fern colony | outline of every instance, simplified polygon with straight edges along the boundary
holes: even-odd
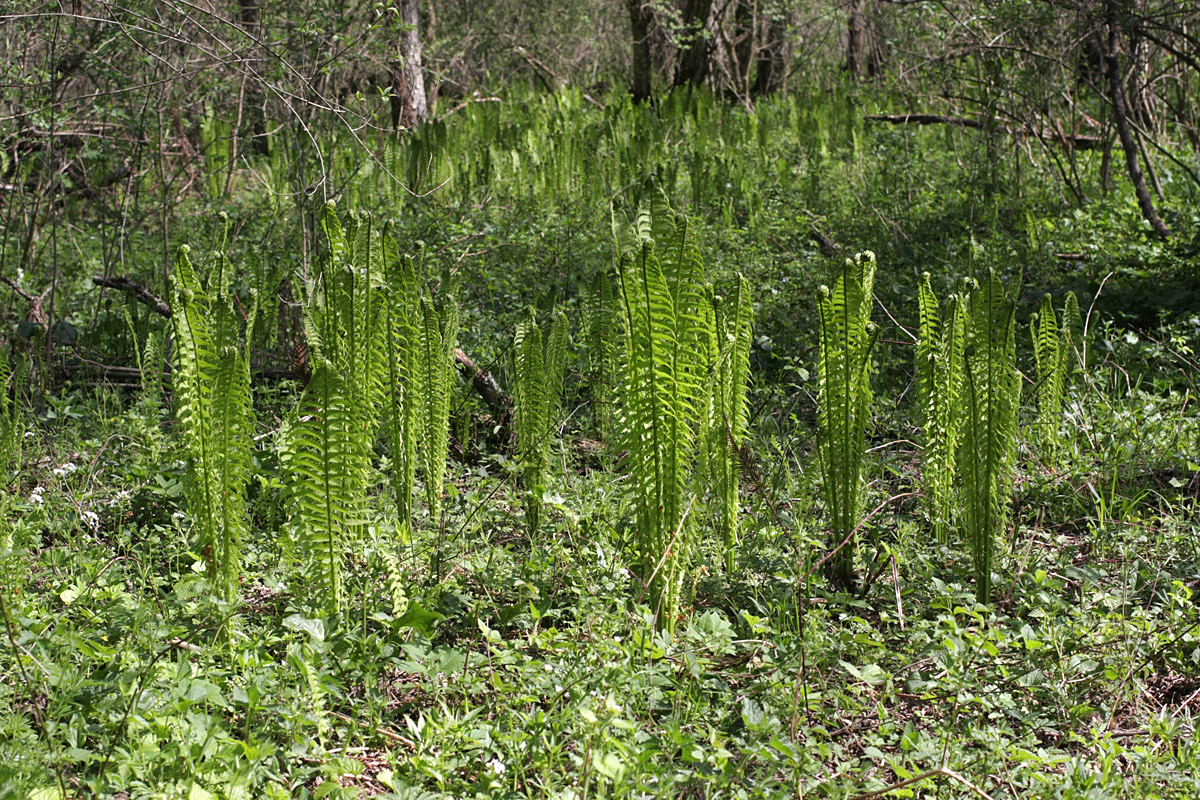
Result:
[[[189,260],[187,246],[181,247],[175,262],[172,306],[178,368],[174,381],[177,414],[188,459],[187,500],[199,548],[206,564],[208,576],[221,597],[231,602],[239,596],[240,547],[248,531],[244,493],[250,473],[252,437],[254,422],[251,398],[249,365],[242,320],[236,313],[228,284],[232,268],[223,256],[216,256],[216,265],[206,285],[201,282]],[[253,329],[253,309],[245,329]]]
[[[734,571],[740,550],[740,483],[745,451],[753,312],[748,284],[741,276],[725,298],[708,285],[689,224],[658,195],[628,223],[614,222],[618,264],[614,280],[600,273],[587,295],[582,322],[595,425],[602,437],[611,429],[622,447],[635,523],[633,570],[659,628],[673,630],[702,518],[716,523],[725,570]],[[402,254],[389,226],[378,228],[367,214],[351,215],[344,225],[331,203],[321,216],[328,249],[305,288],[305,323],[313,374],[279,436],[290,506],[290,540],[297,563],[332,611],[345,607],[347,563],[363,542],[376,439],[386,442],[399,541],[407,541],[413,528],[416,480],[422,478],[429,522],[440,525],[459,312],[448,279],[437,296],[428,291],[413,259]],[[1013,468],[1020,385],[1015,363],[1015,305],[990,271],[976,284],[966,283],[943,310],[926,273],[919,287],[919,333],[916,351],[917,404],[924,432],[922,473],[930,526],[938,542],[946,544],[960,528],[973,556],[978,599],[989,601],[997,541],[1003,538]],[[254,326],[254,303],[243,313],[228,288],[231,266],[223,256],[214,257],[206,279],[198,275],[183,247],[175,264],[173,303],[176,407],[188,456],[187,493],[198,551],[220,597],[237,598],[241,543],[248,532],[245,501],[253,438],[247,333]],[[832,288],[822,287],[819,300],[817,460],[830,530],[826,569],[832,582],[849,587],[855,580],[856,535],[862,524],[864,459],[871,416],[874,255],[865,252],[842,265]],[[557,310],[539,321],[531,310],[517,326],[512,349],[516,447],[530,540],[542,525],[542,494],[563,391],[569,320]],[[1050,455],[1056,451],[1065,385],[1082,349],[1077,302],[1068,294],[1061,324],[1047,295],[1031,328],[1036,373],[1037,439]],[[4,396],[4,455],[19,444],[11,404]],[[160,391],[151,376],[145,395]]]

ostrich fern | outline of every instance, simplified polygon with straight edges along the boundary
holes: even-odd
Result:
[[[544,481],[551,434],[558,418],[566,350],[566,317],[560,312],[554,313],[548,326],[539,326],[531,310],[526,318],[518,324],[514,340],[514,387],[517,445],[526,493],[525,503],[527,524],[532,539],[539,527]]]
[[[172,321],[175,333],[177,368],[174,380],[176,411],[188,456],[186,491],[189,511],[210,581],[223,600],[236,599],[242,542],[248,530],[244,494],[250,472],[253,420],[247,349],[228,285],[230,267],[224,256],[217,256],[217,268],[204,285],[189,261],[186,245],[177,253],[172,286]]]
[[[1003,532],[1006,524],[1011,474],[1014,459],[1016,425],[1020,386],[1015,361],[1015,302],[1006,296],[998,276],[990,269],[970,297],[964,358],[964,406],[963,437],[959,461],[962,474],[962,503],[965,525],[975,566],[977,599],[982,603],[990,602],[992,568],[996,540]]]
[[[951,295],[949,316],[943,321],[938,299],[932,290],[929,273],[924,273],[919,289],[919,335],[916,353],[917,394],[924,428],[922,472],[926,499],[937,542],[948,542],[952,515],[953,488],[957,464],[957,450],[962,421],[962,399],[965,299],[963,295]]]
[[[727,571],[733,571],[739,536],[740,501],[739,496],[740,452],[748,426],[747,390],[749,379],[749,354],[752,337],[753,317],[749,286],[745,278],[739,275],[736,289],[731,301],[717,304],[714,325],[714,360],[710,378],[705,429],[707,470],[718,498],[720,526]]]
[[[627,452],[628,483],[636,514],[637,570],[659,629],[673,630],[679,603],[680,580],[691,548],[689,515],[698,417],[707,365],[701,345],[712,332],[705,329],[702,305],[706,301],[700,261],[686,219],[673,215],[660,195],[649,208],[643,207],[632,224],[614,226],[619,257],[619,289],[625,328],[621,420],[623,444]]]
[[[1037,416],[1034,435],[1048,456],[1054,458],[1060,443],[1060,424],[1065,380],[1068,361],[1068,349],[1071,344],[1069,337],[1060,329],[1050,294],[1044,294],[1039,311],[1031,321],[1030,328],[1036,371],[1036,386]]]
[[[20,386],[23,377],[22,362],[18,362],[18,369],[14,370],[7,354],[0,348],[0,486],[5,485],[21,463],[21,450],[23,443],[23,433],[17,396],[16,387]]]
[[[832,290],[822,285],[819,300],[820,341],[818,365],[818,452],[826,506],[831,519],[832,544],[837,550],[828,563],[830,579],[846,587],[854,582],[854,536],[861,509],[862,466],[865,449],[865,436],[872,400],[870,383],[871,355],[875,337],[875,327],[869,320],[873,303],[874,253],[866,252],[846,260]]]
[[[330,250],[317,276],[309,285],[305,322],[315,370],[284,436],[283,461],[289,475],[295,540],[309,576],[334,611],[341,608],[343,593],[343,565],[349,551],[358,540],[365,515],[366,486],[376,421],[376,403],[381,399],[386,348],[380,250],[366,214],[351,223],[348,234],[343,228],[333,205],[327,205],[322,221]]]
[[[418,413],[422,406],[420,356],[420,338],[423,321],[420,303],[420,286],[412,259],[399,253],[396,243],[388,229],[383,236],[383,247],[387,300],[384,307],[386,338],[387,387],[385,394],[385,426],[392,457],[392,480],[401,526],[411,531],[413,514],[412,509],[420,427]]]
[[[597,273],[587,297],[584,323],[587,339],[587,356],[588,382],[590,387],[595,424],[601,438],[607,438],[613,430],[613,396],[616,379],[615,371],[619,344],[620,329],[613,284],[605,270]]]
[[[422,436],[418,447],[428,511],[435,524],[440,520],[442,491],[447,461],[451,398],[454,385],[454,354],[459,323],[458,307],[452,292],[444,289],[441,298],[421,298],[418,336],[419,380],[418,419]]]

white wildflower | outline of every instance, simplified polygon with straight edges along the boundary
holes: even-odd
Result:
[[[89,510],[81,512],[81,517],[83,521],[88,527],[94,531],[98,531],[99,527],[99,517],[97,513]]]
[[[30,501],[38,505],[42,505],[44,501],[43,493],[45,488],[38,484],[32,491],[29,497]]]
[[[504,775],[506,771],[506,766],[504,762],[498,758],[493,758],[488,764],[491,770],[498,776]]]

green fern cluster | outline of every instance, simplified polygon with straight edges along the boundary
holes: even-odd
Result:
[[[871,412],[872,396],[870,381],[873,348],[876,332],[870,317],[873,304],[874,254],[868,251],[845,261],[832,290],[822,285],[819,300],[820,342],[818,362],[818,452],[825,504],[830,516],[833,547],[838,549],[827,563],[830,580],[844,586],[854,582],[854,535],[861,511],[862,469],[865,450],[865,435]]]
[[[940,304],[931,286],[931,275],[926,271],[919,287],[919,333],[916,354],[916,376],[918,403],[921,411],[924,431],[922,470],[925,497],[936,540],[947,544],[953,519],[955,479],[957,468],[957,449],[963,420],[962,391],[967,302],[964,294],[951,295],[949,315],[943,320]]]
[[[627,455],[628,484],[636,515],[637,570],[659,629],[674,630],[682,573],[692,547],[689,514],[694,499],[692,482],[699,415],[705,394],[704,381],[709,371],[703,343],[712,335],[703,313],[708,301],[701,263],[686,219],[676,216],[659,194],[649,207],[642,206],[632,224],[614,224],[619,260],[618,282],[624,320],[624,353],[620,419],[621,436]]]
[[[733,572],[739,539],[740,502],[739,497],[740,454],[748,428],[747,392],[750,372],[749,354],[752,337],[753,313],[749,285],[740,274],[735,291],[728,301],[714,297],[709,327],[713,334],[708,350],[711,364],[702,420],[704,473],[710,477],[719,505],[719,524],[724,551],[726,570]]]
[[[343,569],[348,553],[358,541],[366,512],[366,489],[377,418],[377,408],[383,396],[387,340],[383,264],[379,239],[373,236],[369,216],[352,219],[349,228],[344,230],[332,203],[325,207],[322,224],[330,249],[315,278],[309,282],[305,324],[313,367],[312,376],[284,433],[283,462],[288,473],[294,530],[293,538],[309,577],[335,611],[341,606],[343,595]]]
[[[513,344],[514,390],[517,450],[522,468],[525,491],[526,520],[531,538],[536,535],[539,525],[546,466],[551,435],[559,417],[567,343],[567,319],[561,312],[553,313],[548,324],[539,326],[531,309],[526,318],[518,324]]]
[[[451,397],[455,379],[453,369],[458,308],[448,283],[436,299],[424,291],[412,259],[401,254],[389,226],[375,226],[366,212],[350,216],[344,228],[331,202],[321,218],[329,250],[307,288],[305,327],[314,372],[283,435],[282,450],[292,502],[293,542],[308,575],[333,609],[340,608],[344,595],[344,564],[359,543],[368,513],[366,496],[374,444],[381,423],[391,451],[392,476],[402,536],[412,529],[414,487],[419,465],[431,518],[438,520],[446,464]]]
[[[237,597],[242,543],[248,530],[244,493],[250,474],[254,421],[250,388],[248,351],[244,331],[253,325],[253,304],[247,322],[237,313],[229,287],[231,267],[223,255],[218,255],[207,281],[202,281],[189,260],[187,245],[178,250],[172,278],[172,321],[175,337],[176,371],[174,377],[175,406],[188,456],[186,495],[199,550],[206,564],[208,577],[221,597],[229,601]]]
[[[1039,312],[1031,322],[1030,328],[1036,371],[1037,420],[1035,428],[1037,440],[1047,455],[1053,458],[1061,446],[1061,424],[1064,393],[1078,353],[1083,351],[1076,339],[1076,331],[1080,330],[1078,304],[1073,292],[1067,294],[1061,327],[1054,310],[1051,294],[1043,295]]]
[[[959,452],[959,465],[962,475],[962,505],[965,526],[975,566],[977,599],[984,604],[990,601],[992,568],[996,540],[1002,535],[1006,524],[1015,446],[1020,387],[1015,358],[1015,302],[1007,296],[998,276],[990,268],[969,298],[964,356],[964,408],[962,445]]]

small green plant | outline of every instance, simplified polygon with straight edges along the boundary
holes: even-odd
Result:
[[[242,543],[248,531],[244,492],[250,475],[254,422],[250,388],[249,360],[244,330],[253,326],[253,310],[246,325],[236,312],[229,286],[231,267],[224,255],[217,255],[215,268],[203,283],[190,263],[187,245],[178,250],[172,278],[172,319],[175,335],[176,372],[174,378],[175,405],[188,457],[186,489],[188,508],[197,539],[197,550],[205,561],[208,576],[218,594],[227,601],[237,598]]]
[[[964,294],[951,295],[949,316],[943,321],[939,302],[931,286],[930,274],[926,272],[919,287],[919,333],[916,351],[916,377],[918,402],[924,429],[922,460],[922,475],[925,497],[936,540],[943,544],[948,541],[953,512],[953,493],[957,464],[957,450],[963,415],[962,396],[964,336],[966,301]]]
[[[551,436],[559,415],[567,341],[567,320],[561,312],[554,312],[548,325],[539,326],[531,309],[527,316],[517,327],[513,347],[515,385],[514,389],[517,447],[524,481],[526,519],[531,539],[535,536],[539,526],[546,466]]]
[[[659,629],[673,631],[678,610],[681,579],[692,547],[689,516],[694,500],[692,482],[698,417],[704,392],[703,380],[707,373],[704,342],[713,336],[702,309],[707,300],[701,265],[686,218],[676,216],[658,195],[649,207],[643,205],[632,224],[614,225],[619,257],[619,290],[624,316],[625,334],[620,426],[627,459],[628,484],[636,512],[636,570]]]
[[[753,313],[749,287],[745,278],[740,275],[733,296],[727,301],[715,298],[713,364],[708,385],[705,420],[706,467],[718,498],[720,527],[727,571],[733,572],[739,540],[740,506],[739,483],[742,449],[749,422],[747,399],[750,367],[749,356],[752,337]]]
[[[865,450],[865,435],[871,412],[872,396],[870,381],[872,362],[871,355],[877,330],[870,319],[873,304],[874,254],[868,251],[845,261],[832,290],[821,286],[819,301],[820,342],[818,361],[818,451],[824,499],[829,516],[834,553],[827,563],[828,577],[839,586],[851,586],[854,581],[855,534],[861,510],[862,471]]]
[[[964,356],[964,403],[963,438],[959,461],[962,477],[962,499],[963,517],[975,567],[977,600],[982,603],[990,602],[995,543],[1006,527],[1012,468],[1015,456],[1015,439],[1020,386],[1015,360],[1015,302],[1006,296],[999,277],[990,268],[978,287],[970,296]]]

